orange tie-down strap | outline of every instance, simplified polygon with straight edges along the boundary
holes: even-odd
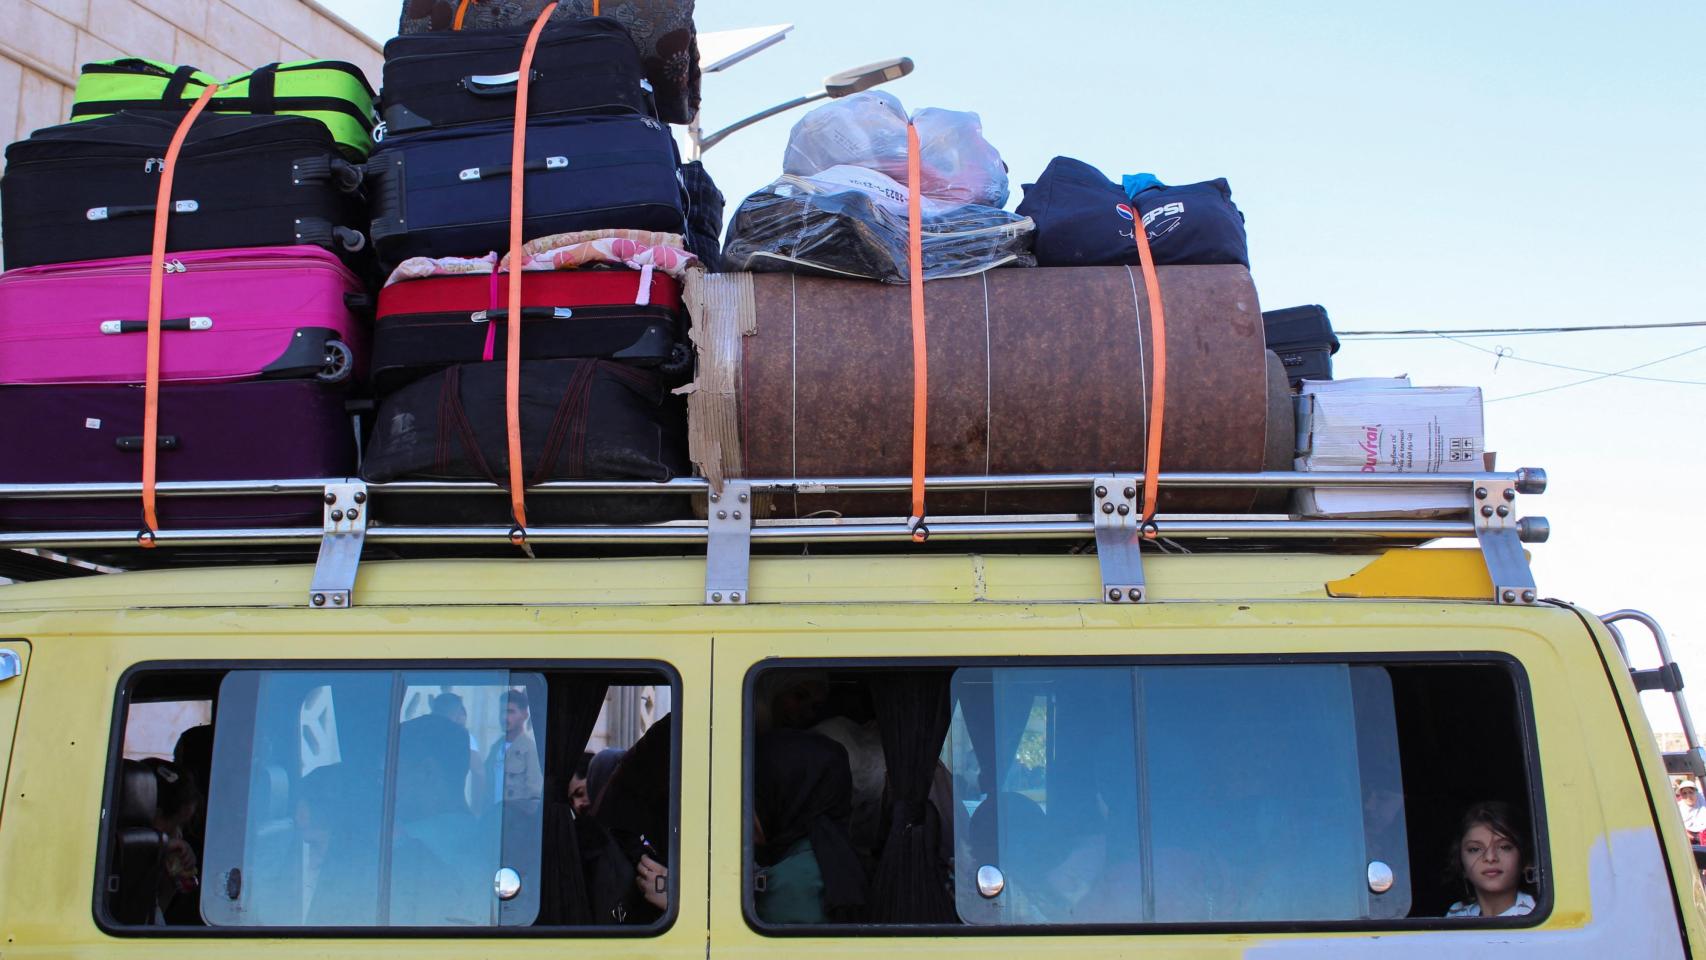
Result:
[[[526,543],[525,483],[522,451],[519,396],[521,355],[521,318],[524,236],[523,232],[526,134],[531,67],[540,36],[558,4],[554,1],[545,6],[534,23],[523,50],[518,70],[510,181],[510,210],[508,300],[513,321],[507,324],[506,393],[505,400],[510,492],[514,525],[510,533],[510,540],[518,546]]]
[[[927,345],[921,238],[921,169],[919,137],[914,124],[908,123],[908,258],[913,349],[913,378],[914,382],[912,440],[911,515],[909,525],[914,543],[928,540],[929,531],[925,521],[925,486],[927,455],[927,410],[928,388]]]
[[[1149,421],[1146,428],[1147,449],[1145,457],[1141,525],[1142,535],[1147,539],[1156,539],[1160,533],[1154,518],[1157,507],[1157,489],[1161,463],[1166,387],[1166,332],[1163,302],[1155,263],[1147,235],[1147,227],[1134,197],[1134,234],[1150,308],[1150,341],[1154,355]]]
[[[187,134],[218,88],[218,84],[208,84],[177,127],[166,151],[157,194],[149,271],[143,435],[142,500],[144,527],[137,536],[142,547],[154,547],[159,526],[156,508],[157,458],[159,419],[160,358],[161,350],[164,282],[164,266],[176,165]]]
[[[452,29],[458,31],[463,29],[465,18],[471,5],[478,2],[478,0],[460,0],[455,13]],[[600,0],[593,0],[591,7],[591,15],[595,17],[600,16]]]

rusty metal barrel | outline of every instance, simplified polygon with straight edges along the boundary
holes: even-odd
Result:
[[[976,276],[930,282],[926,287],[928,350],[928,471],[931,475],[1118,474],[1143,470],[1154,358],[1143,273],[1127,267],[996,269]],[[689,285],[700,368],[689,399],[693,461],[709,479],[905,476],[911,473],[913,376],[909,291],[904,286],[783,274],[721,274]],[[1283,372],[1270,367],[1256,290],[1242,266],[1171,266],[1158,269],[1166,322],[1167,370],[1162,469],[1242,472],[1289,468],[1294,418]],[[1088,495],[1054,490],[932,494],[927,505],[932,516],[1087,511]],[[899,516],[908,512],[905,496],[791,493],[770,498],[769,515]],[[1160,509],[1170,512],[1248,512],[1259,504],[1254,491],[1165,490]]]

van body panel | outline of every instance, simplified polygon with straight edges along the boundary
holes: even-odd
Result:
[[[17,656],[17,671],[15,675],[0,682],[0,751],[0,784],[6,783],[9,772],[11,757],[14,751],[22,701],[31,655],[31,646],[25,639],[0,639],[0,651],[9,651]],[[0,828],[4,828],[5,800],[6,793],[0,791]]]
[[[656,937],[311,937],[266,941],[271,954],[368,960],[390,951],[418,958],[561,956],[566,950],[616,958],[1006,956],[1158,955],[1211,958],[1267,955],[1477,955],[1498,945],[1499,955],[1614,956],[1621,941],[1649,956],[1683,956],[1672,889],[1682,889],[1688,942],[1706,950],[1698,875],[1672,815],[1662,810],[1669,785],[1610,634],[1562,606],[1516,607],[1475,602],[1329,599],[1323,584],[1361,570],[1369,556],[1274,555],[1159,557],[1147,566],[1158,594],[1186,601],[1122,605],[1066,601],[1097,589],[1094,557],[754,558],[754,593],[790,601],[717,608],[701,606],[703,560],[397,562],[364,564],[355,608],[321,612],[302,607],[310,568],[289,566],[113,575],[0,588],[0,636],[30,637],[30,713],[19,716],[0,834],[0,932],[10,956],[158,956],[166,945],[177,958],[222,957],[260,943],[226,936],[113,936],[96,926],[92,900],[119,679],[137,665],[228,663],[657,661],[678,673],[681,780],[677,915]],[[1404,657],[1418,655],[1509,657],[1521,667],[1532,725],[1547,891],[1535,926],[1275,932],[1024,933],[959,930],[923,937],[879,929],[838,936],[766,936],[743,913],[745,683],[752,668],[781,660],[954,662],[974,658]],[[21,683],[0,683],[0,723],[21,691]]]

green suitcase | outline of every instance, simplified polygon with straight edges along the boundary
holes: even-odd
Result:
[[[376,121],[376,96],[359,68],[347,62],[320,60],[270,64],[221,82],[199,69],[137,58],[125,58],[84,64],[77,84],[71,121],[80,121],[113,114],[121,110],[186,110],[209,83],[220,82],[220,88],[206,108],[212,112],[299,115],[322,122],[351,160],[364,161],[373,146],[373,131]]]

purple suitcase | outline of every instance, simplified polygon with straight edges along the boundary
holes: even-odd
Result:
[[[324,478],[354,476],[357,469],[356,434],[345,408],[347,390],[308,379],[220,384],[165,385],[160,392],[158,479],[162,481]],[[125,385],[33,385],[0,387],[0,480],[4,484],[140,482],[144,389]],[[232,527],[320,526],[323,522],[320,498],[266,496],[160,497],[157,515],[163,530]],[[25,500],[0,498],[0,530],[129,530],[142,528],[141,497],[77,500]]]
[[[333,255],[316,247],[272,247],[169,253],[164,279],[161,381],[204,383],[236,380],[317,377],[332,383],[348,379],[366,363],[367,330],[354,312],[365,307],[366,295],[359,279]],[[0,384],[140,383],[145,377],[149,276],[147,256],[21,268],[0,275]]]

